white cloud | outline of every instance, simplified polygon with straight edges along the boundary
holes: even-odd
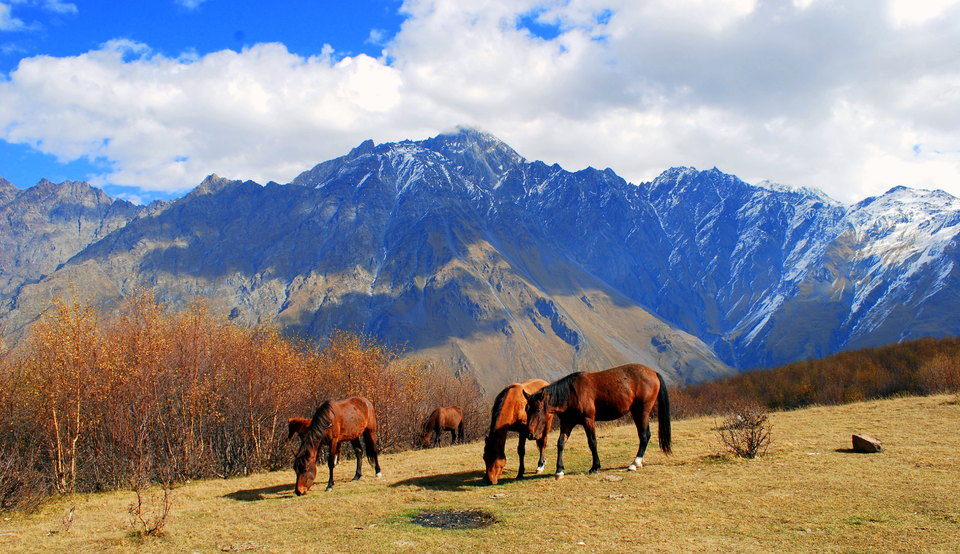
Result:
[[[889,9],[891,18],[896,25],[914,25],[921,24],[941,16],[947,10],[953,7],[957,4],[957,0],[890,0],[890,4]]]
[[[198,9],[201,4],[207,0],[174,0],[175,3],[189,10],[193,10]]]
[[[5,3],[0,3],[0,31],[16,31],[24,29],[26,27],[23,21],[13,16],[11,6]]]
[[[944,2],[910,11],[897,0],[879,7],[875,1],[807,0],[774,3],[755,0],[630,0],[504,1],[408,0],[402,8],[408,16],[398,34],[385,42],[385,59],[357,56],[337,59],[330,45],[311,59],[293,55],[280,44],[261,44],[246,50],[171,58],[152,54],[146,46],[117,41],[73,58],[27,58],[0,88],[0,139],[29,144],[67,160],[85,156],[110,160],[114,169],[98,181],[153,190],[181,191],[196,185],[207,174],[285,182],[315,163],[344,153],[367,137],[379,141],[427,137],[460,124],[480,126],[505,140],[525,156],[572,168],[609,166],[631,181],[647,180],[672,165],[715,166],[754,182],[762,179],[819,187],[840,200],[853,201],[903,183],[960,192],[960,69],[954,53],[960,40],[960,13]],[[532,15],[540,25],[555,26],[559,35],[547,40],[518,23]]]
[[[46,0],[42,3],[42,7],[47,10],[55,13],[64,14],[75,14],[79,12],[75,4],[68,2],[64,2],[60,0]]]
[[[33,31],[42,28],[40,24],[35,22],[27,24],[21,19],[13,15],[13,6],[26,6],[40,9],[45,11],[62,15],[67,14],[77,14],[78,10],[75,4],[58,0],[9,0],[5,2],[0,2],[0,31]]]

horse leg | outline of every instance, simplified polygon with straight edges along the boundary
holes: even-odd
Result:
[[[375,478],[382,478],[382,473],[378,458],[378,452],[376,446],[376,433],[372,430],[368,429],[364,431],[365,445],[368,450],[367,455],[368,459],[372,458],[375,469]]]
[[[637,430],[640,443],[638,451],[634,461],[627,469],[630,471],[635,471],[639,468],[643,468],[643,458],[648,444],[651,437],[651,433],[649,427],[650,413],[653,407],[652,403],[648,406],[641,405],[638,409],[632,410],[635,423]]]
[[[328,456],[329,478],[327,486],[326,491],[332,491],[334,484],[333,474],[334,468],[336,464],[336,457],[338,457],[334,454],[339,452],[339,446],[338,442],[334,440],[330,445],[330,455]]]
[[[353,481],[359,480],[361,478],[362,468],[362,459],[363,461],[361,442],[360,437],[350,440],[353,447],[357,463],[356,472]]]
[[[451,446],[455,444],[456,444],[456,429],[454,428],[449,429],[449,430],[451,434]]]
[[[561,479],[564,475],[563,452],[566,440],[569,436],[572,430],[573,426],[568,424],[567,422],[561,422],[561,426],[560,433],[557,445],[557,468],[555,476],[557,479]]]
[[[545,433],[544,436],[539,439],[537,439],[536,443],[538,447],[539,453],[539,458],[537,467],[536,472],[538,474],[542,473],[544,470],[546,460],[545,459],[545,449],[547,440],[547,436]]]
[[[517,449],[517,451],[519,462],[519,468],[517,476],[518,480],[519,479],[523,478],[525,471],[525,448],[526,438],[523,432],[521,432],[519,438]]]
[[[592,474],[597,473],[600,469],[600,462],[598,454],[597,443],[595,429],[595,420],[591,418],[584,418],[583,425],[587,436],[587,440],[592,456],[592,465],[588,473]]]

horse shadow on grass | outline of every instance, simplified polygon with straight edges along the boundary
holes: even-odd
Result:
[[[496,488],[496,485],[487,485],[483,480],[484,472],[477,470],[435,475],[415,477],[392,483],[389,487],[414,486],[431,490],[461,492],[478,488],[491,487]],[[546,477],[544,474],[529,474],[522,480],[529,480]],[[500,484],[519,480],[508,478],[501,478]]]
[[[224,497],[239,501],[248,502],[275,499],[293,496],[293,486],[290,482],[286,484],[278,485],[254,489],[243,489],[224,495]]]

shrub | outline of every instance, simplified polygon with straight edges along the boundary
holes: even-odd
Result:
[[[721,441],[728,451],[738,457],[752,459],[765,454],[771,441],[772,424],[770,423],[766,409],[755,403],[742,403],[734,406],[729,412],[718,429]]]

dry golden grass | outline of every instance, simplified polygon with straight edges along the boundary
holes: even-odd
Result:
[[[368,465],[363,481],[351,484],[353,462],[347,459],[335,472],[336,490],[325,494],[321,482],[307,497],[292,495],[293,470],[233,479],[190,483],[175,489],[173,510],[164,537],[143,540],[133,536],[126,507],[135,499],[131,492],[84,495],[50,502],[33,515],[8,514],[0,526],[0,551],[52,552],[117,551],[211,552],[216,551],[289,552],[363,551],[687,551],[895,551],[956,552],[960,550],[960,405],[956,396],[901,398],[772,414],[773,442],[766,457],[745,461],[717,455],[720,445],[713,417],[674,423],[674,456],[668,457],[651,447],[645,468],[636,473],[624,471],[636,450],[636,438],[633,426],[602,426],[598,437],[603,471],[588,476],[589,456],[582,429],[576,429],[567,447],[567,478],[557,481],[550,476],[534,476],[522,481],[506,479],[494,487],[481,486],[481,443],[383,456],[384,479],[375,480]],[[442,530],[419,527],[410,520],[423,509],[486,509],[498,518],[493,526],[474,530]],[[883,453],[866,455],[849,452],[853,432],[863,432],[883,440]],[[62,521],[71,506],[77,507],[68,531]],[[509,451],[507,477],[516,469],[516,454]],[[556,461],[553,445],[548,452],[548,468]]]

